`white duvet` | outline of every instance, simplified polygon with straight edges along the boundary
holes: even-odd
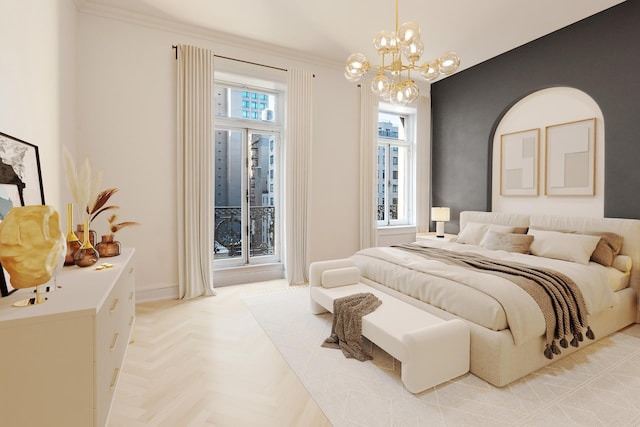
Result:
[[[361,270],[362,276],[487,328],[495,330],[510,329],[515,345],[546,333],[543,314],[534,299],[525,291],[508,280],[492,274],[479,272],[433,260],[428,260],[417,254],[390,247],[375,247],[360,251],[351,257]],[[581,290],[589,314],[593,315],[616,303],[616,296],[607,283],[609,279],[609,269],[593,262],[588,265],[503,251],[488,250],[477,246],[452,242],[422,241],[420,245],[464,252],[478,253],[499,260],[512,261],[555,270],[571,278]]]

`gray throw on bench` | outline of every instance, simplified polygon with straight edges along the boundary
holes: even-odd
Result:
[[[362,317],[374,311],[382,303],[376,296],[371,293],[359,293],[335,299],[333,303],[333,318],[331,336],[326,339],[322,345],[324,347],[341,349],[345,357],[350,358],[354,358],[360,361],[370,360],[373,358],[362,349]]]
[[[573,347],[578,347],[583,338],[582,330],[586,328],[586,336],[591,339],[596,338],[587,321],[587,311],[583,296],[575,282],[565,275],[550,269],[535,267],[520,263],[494,260],[475,253],[451,251],[439,248],[426,247],[414,244],[402,244],[395,247],[418,254],[428,259],[439,260],[443,262],[481,271],[503,277],[525,290],[536,302],[542,311],[546,324],[546,346],[544,354],[548,359],[552,359],[554,354],[561,354],[556,341],[564,348],[568,347],[567,337],[572,336],[570,343]]]

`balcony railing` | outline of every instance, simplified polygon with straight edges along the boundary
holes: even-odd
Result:
[[[238,257],[242,256],[242,211],[240,207],[215,207],[214,252],[214,259],[220,259]],[[275,221],[275,206],[258,206],[250,208],[249,223],[248,227],[250,256],[274,255],[275,241],[274,237]]]
[[[390,205],[389,208],[390,219],[394,220],[398,218],[397,212],[398,206],[396,205]],[[385,212],[384,205],[378,205],[377,217],[379,221],[385,220],[385,216],[384,218]]]

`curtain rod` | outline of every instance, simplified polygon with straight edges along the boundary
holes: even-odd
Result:
[[[214,54],[213,57],[218,58],[230,60],[243,63],[254,65],[286,72],[288,71],[287,69],[268,65],[258,63],[239,59],[223,56]],[[178,58],[178,54],[177,45],[172,45],[172,47],[175,51],[176,60]]]

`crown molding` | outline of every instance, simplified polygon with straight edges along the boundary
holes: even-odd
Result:
[[[199,38],[224,44],[233,47],[266,53],[290,61],[301,62],[326,66],[332,68],[342,68],[344,63],[327,58],[318,57],[307,52],[297,50],[213,30],[193,24],[189,24],[169,19],[160,18],[109,6],[93,3],[88,0],[74,0],[79,13],[106,18],[163,31],[175,33],[179,35]]]

